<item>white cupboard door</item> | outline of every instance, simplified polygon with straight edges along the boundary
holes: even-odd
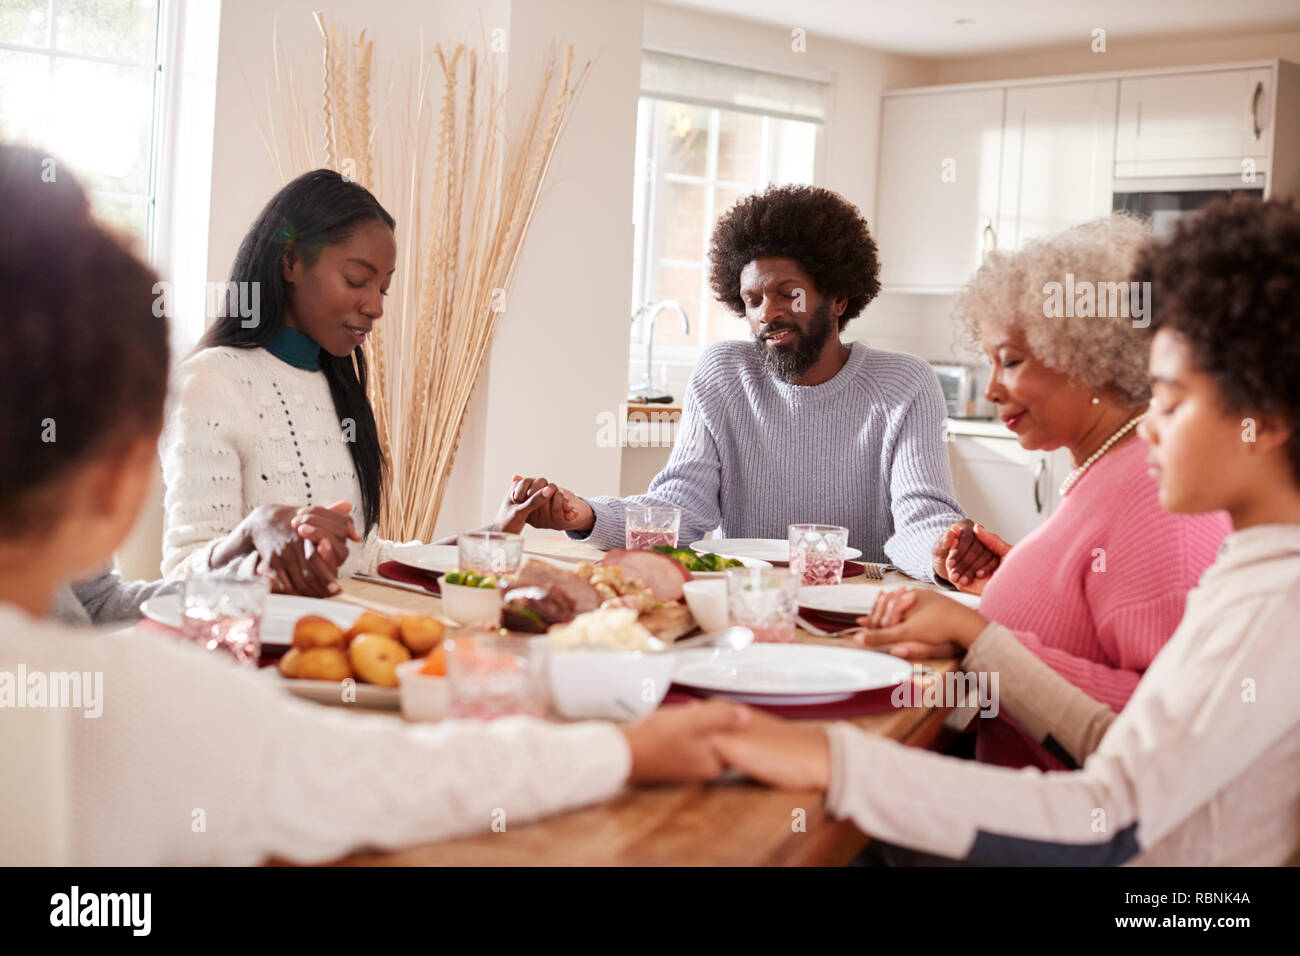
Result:
[[[1012,544],[1018,543],[1048,518],[1058,503],[1061,462],[1058,453],[1024,450],[1014,438],[991,438],[958,435],[953,437],[950,447],[950,463],[957,500],[965,514]]]
[[[893,291],[950,292],[960,287],[979,265],[985,250],[995,245],[1002,134],[1004,89],[983,90],[885,97],[882,109],[881,154],[876,222],[872,226],[880,251],[882,284]]]
[[[1116,175],[1126,176],[1171,175],[1219,175],[1241,173],[1243,158],[1266,159],[1272,130],[1273,70],[1265,68],[1215,71],[1121,79],[1116,150]]]
[[[1112,207],[1112,178],[1118,86],[1117,79],[1092,82],[1012,88],[1007,91],[999,217],[999,249],[1010,250],[1021,249],[1028,239],[1051,234],[1109,213]]]

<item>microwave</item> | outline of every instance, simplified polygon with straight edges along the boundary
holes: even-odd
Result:
[[[949,419],[994,419],[995,407],[983,397],[989,377],[987,367],[963,364],[947,364],[931,363],[938,378],[944,397]]]
[[[1129,211],[1149,221],[1155,236],[1164,239],[1171,235],[1175,224],[1179,219],[1196,211],[1212,199],[1241,193],[1264,198],[1264,174],[1258,173],[1248,183],[1239,175],[1182,177],[1116,178],[1112,188],[1112,209]]]

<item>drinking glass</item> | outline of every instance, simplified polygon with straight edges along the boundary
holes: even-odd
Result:
[[[727,577],[729,624],[751,628],[756,642],[791,642],[794,638],[797,598],[801,576],[790,568],[742,568],[728,569]]]
[[[629,504],[625,506],[625,546],[629,549],[647,549],[661,545],[677,547],[681,510],[677,507]]]
[[[546,675],[546,668],[549,638],[546,634],[531,638],[503,635],[495,630],[463,630],[445,641],[449,687],[449,712],[452,717],[487,719],[511,715],[544,716],[549,703],[549,686]]]
[[[482,574],[513,575],[518,572],[522,560],[523,548],[523,539],[521,535],[492,531],[461,532],[457,538],[459,570],[463,571],[472,570]]]
[[[182,590],[182,634],[209,650],[218,650],[228,653],[241,663],[258,664],[261,650],[260,629],[270,584],[263,578],[214,574],[185,578]]]
[[[804,586],[837,585],[842,581],[845,553],[849,532],[845,527],[817,524],[792,524],[788,526],[789,558],[789,567],[802,575],[802,582]]]

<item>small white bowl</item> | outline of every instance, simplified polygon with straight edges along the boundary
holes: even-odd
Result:
[[[438,721],[446,716],[449,706],[449,682],[447,678],[422,674],[421,670],[426,663],[426,658],[418,658],[399,665],[396,669],[399,686],[400,707],[404,718],[409,721]]]
[[[727,628],[729,621],[727,584],[725,579],[689,580],[682,585],[685,598],[692,615],[703,632],[710,633]]]
[[[462,585],[448,584],[440,579],[440,588],[444,615],[461,626],[499,628],[503,599],[502,591],[497,587],[487,588]]]
[[[649,714],[659,706],[671,685],[676,656],[669,652],[620,651],[594,647],[589,649],[551,650],[548,668],[553,705],[560,714],[570,719],[634,720]]]

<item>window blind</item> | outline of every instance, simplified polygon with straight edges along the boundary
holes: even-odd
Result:
[[[723,108],[818,123],[824,121],[827,84],[814,80],[756,69],[734,66],[686,56],[651,50],[642,50],[641,95],[686,103]]]

